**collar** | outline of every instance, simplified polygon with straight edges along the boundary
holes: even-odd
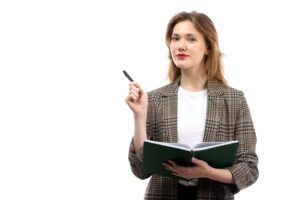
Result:
[[[224,87],[227,87],[219,81],[215,79],[212,80],[209,80],[207,83],[207,89],[208,95],[214,95],[219,96],[223,95]],[[166,86],[164,91],[162,93],[163,96],[170,96],[177,95],[180,84],[180,75],[174,82]]]

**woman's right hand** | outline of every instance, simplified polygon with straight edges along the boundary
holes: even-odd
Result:
[[[145,119],[146,119],[147,113],[148,101],[148,97],[147,93],[143,91],[139,84],[136,82],[130,82],[129,85],[129,93],[125,101],[133,112],[136,118],[137,117],[141,117]]]

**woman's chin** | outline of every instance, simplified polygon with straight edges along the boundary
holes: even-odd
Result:
[[[187,70],[191,68],[191,66],[187,65],[175,65],[182,70]]]

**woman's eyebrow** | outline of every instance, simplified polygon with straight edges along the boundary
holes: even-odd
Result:
[[[199,36],[198,37],[201,35],[192,33],[185,33],[187,34],[183,34],[181,35],[190,36],[197,36],[195,37]],[[182,34],[175,33],[171,34],[174,36],[178,36]]]

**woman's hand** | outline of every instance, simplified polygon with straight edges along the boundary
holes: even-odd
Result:
[[[135,116],[141,117],[145,119],[146,119],[148,103],[148,98],[147,93],[143,91],[139,84],[136,82],[132,82],[130,83],[129,84],[129,93],[125,101],[133,112]]]
[[[168,163],[163,163],[163,164],[166,168],[167,169],[173,172],[172,174],[176,176],[182,177],[186,179],[199,178],[208,178],[209,176],[210,170],[212,169],[205,161],[199,160],[193,157],[191,160],[195,165],[190,167],[187,167],[181,166],[177,164],[174,161],[170,160],[169,159]]]
[[[214,168],[210,166],[204,161],[192,157],[191,161],[195,164],[194,166],[190,167],[186,167],[178,165],[173,161],[169,159],[168,163],[163,163],[163,164],[166,168],[167,169],[173,172],[172,174],[176,176],[182,177],[186,179],[199,178],[207,178],[224,183],[229,184],[234,184],[234,180],[232,175],[230,171],[227,169],[220,169]]]
[[[134,146],[137,154],[142,154],[143,144],[146,139],[147,139],[146,126],[147,115],[148,99],[147,93],[142,90],[142,89],[137,82],[131,82],[129,85],[129,93],[125,101],[133,112],[134,114],[134,119],[135,125],[133,141]]]

